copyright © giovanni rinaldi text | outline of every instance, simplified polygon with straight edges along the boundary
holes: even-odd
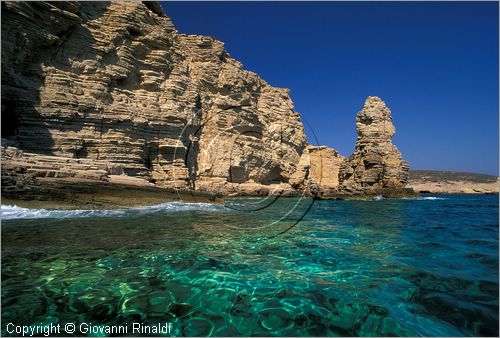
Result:
[[[72,323],[60,324],[49,324],[45,325],[41,323],[37,325],[16,325],[12,323],[7,323],[6,330],[9,335],[18,336],[26,336],[30,337],[37,336],[48,336],[56,334],[78,334],[91,335],[114,334],[127,334],[129,333],[137,335],[160,334],[170,334],[172,330],[172,323],[160,323],[153,325],[148,325],[141,323],[136,323],[120,325],[97,325],[90,323],[84,323],[76,324]]]

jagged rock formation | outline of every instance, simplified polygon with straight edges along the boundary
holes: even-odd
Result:
[[[242,69],[242,65],[228,55],[221,42],[208,37],[178,34],[170,20],[156,3],[123,2],[2,2],[2,136],[14,141],[18,148],[26,152],[55,157],[53,163],[65,158],[93,160],[107,170],[107,175],[120,174],[142,178],[161,186],[187,189],[225,191],[226,187],[245,182],[260,185],[287,184],[306,145],[305,137],[299,114],[295,112],[287,89],[273,88],[255,74]]]
[[[409,164],[403,160],[399,151],[392,143],[392,138],[395,133],[395,128],[392,122],[391,112],[384,102],[379,97],[369,96],[366,101],[361,111],[356,116],[356,128],[358,135],[354,153],[341,165],[339,176],[340,190],[351,193],[376,193],[385,189],[396,190],[404,189],[408,176]]]

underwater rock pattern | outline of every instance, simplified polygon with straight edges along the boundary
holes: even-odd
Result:
[[[72,211],[53,212],[50,218],[2,220],[2,321],[34,326],[41,322],[58,324],[87,322],[96,325],[121,325],[141,322],[154,325],[171,321],[174,336],[498,336],[498,196],[461,196],[448,198],[365,201],[317,201],[305,219],[289,232],[274,238],[268,237],[288,227],[300,212],[273,226],[265,226],[269,221],[289,210],[298,199],[281,199],[265,210],[244,213],[220,206],[170,205],[175,208],[129,210],[120,216],[113,212],[78,216]],[[233,203],[246,204],[256,199],[234,199]]]

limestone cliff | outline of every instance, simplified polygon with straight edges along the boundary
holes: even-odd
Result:
[[[379,97],[369,96],[366,101],[361,111],[356,116],[356,128],[358,135],[354,153],[342,164],[339,175],[340,189],[347,192],[377,193],[385,189],[400,190],[404,188],[408,178],[409,164],[403,160],[399,151],[392,143],[392,138],[395,133],[395,128],[392,122],[391,112],[384,102]]]
[[[271,87],[254,73],[244,70],[239,62],[230,57],[221,42],[209,37],[179,34],[157,4],[134,2],[2,2],[2,134],[25,152],[71,159],[87,159],[99,164],[105,175],[124,175],[142,178],[159,186],[201,190],[224,190],[226,186],[247,182],[264,185],[287,183],[307,144],[299,114],[294,111],[288,90]],[[61,166],[55,175],[73,176]],[[31,168],[40,177],[47,172]]]
[[[357,118],[358,140],[355,153],[346,160],[331,148],[307,145],[303,126],[286,89],[272,87],[254,73],[246,70],[227,53],[222,42],[209,37],[179,34],[156,2],[8,2],[2,2],[2,149],[2,192],[31,192],[43,179],[89,180],[114,184],[120,183],[235,195],[291,195],[304,192],[313,196],[325,197],[339,193],[372,193],[381,188],[402,188],[406,181],[408,167],[390,141],[394,131],[389,110],[380,99],[370,96]]]

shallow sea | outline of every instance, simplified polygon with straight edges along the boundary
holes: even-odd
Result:
[[[76,323],[77,327],[84,323],[103,328],[112,325],[172,323],[171,335],[183,336],[339,336],[499,336],[499,283],[499,232],[498,195],[435,195],[420,199],[363,201],[315,201],[304,199],[229,199],[225,205],[170,203],[148,208],[112,211],[44,211],[2,206],[2,336],[8,335],[6,324],[28,325]]]

